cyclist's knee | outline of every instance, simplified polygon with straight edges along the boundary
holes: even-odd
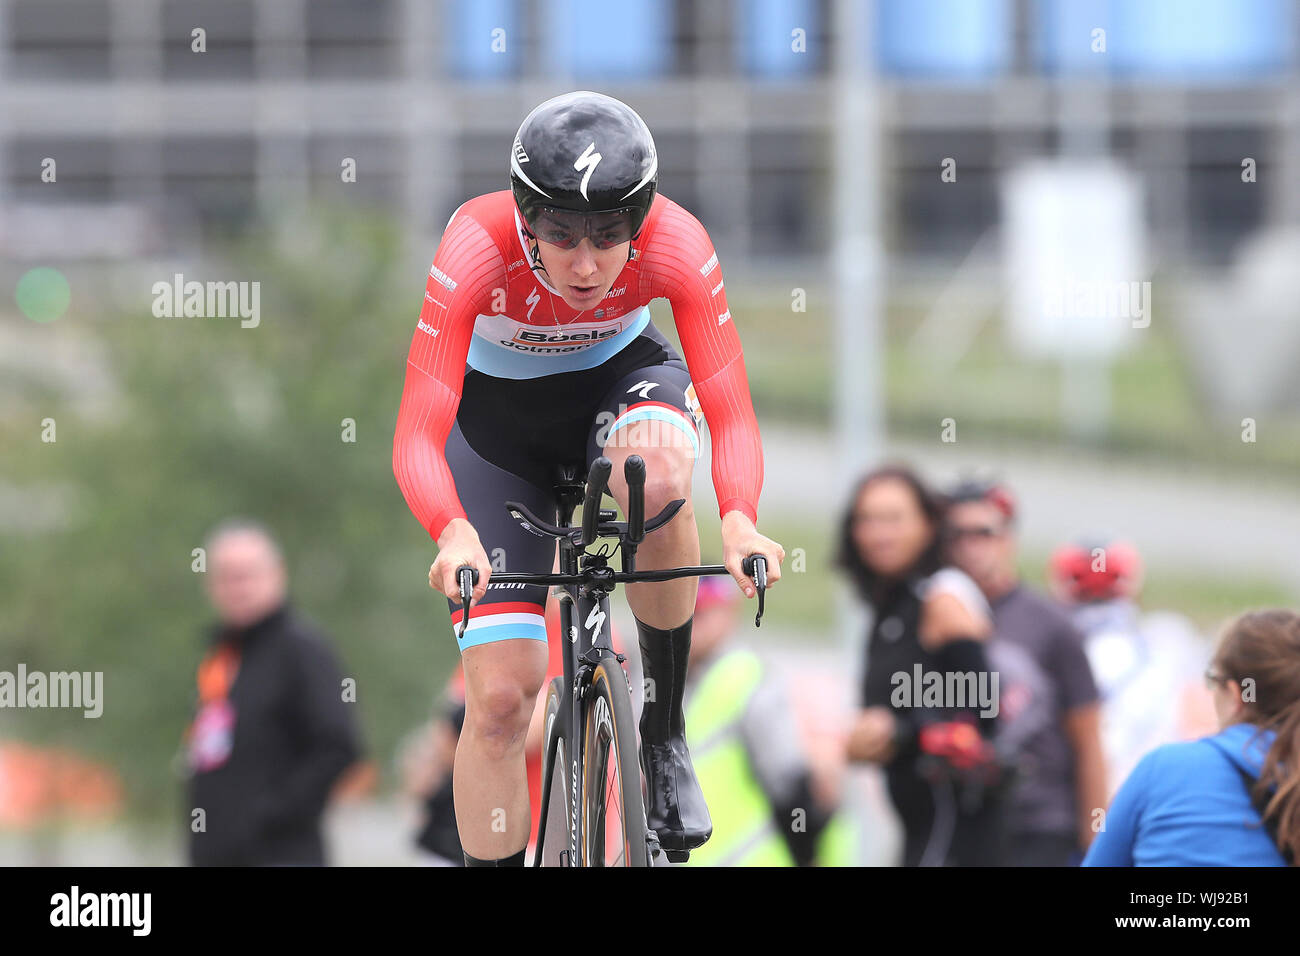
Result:
[[[547,661],[545,643],[529,641],[511,641],[468,648],[465,653],[467,701],[465,731],[471,737],[486,743],[490,753],[502,758],[522,745],[532,714],[538,692],[545,678]]]
[[[653,480],[658,476],[671,476],[674,481],[684,484],[689,492],[691,477],[697,455],[696,444],[683,427],[678,427],[672,422],[651,420],[635,422],[611,435],[604,448],[604,454],[616,464],[610,487],[617,488],[621,482],[623,461],[632,454],[639,455],[646,463],[648,480]]]
[[[490,752],[498,758],[505,756],[522,744],[529,724],[537,690],[530,692],[524,681],[502,677],[475,682],[467,686],[466,731],[473,737],[486,743]]]
[[[642,456],[646,461],[647,474],[645,488],[646,511],[649,516],[655,514],[670,502],[680,498],[686,499],[685,509],[690,509],[691,483],[691,462],[676,449],[648,449]]]

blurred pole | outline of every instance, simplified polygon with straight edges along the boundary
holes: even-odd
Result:
[[[874,50],[875,0],[836,0],[833,8],[832,111],[833,166],[830,200],[833,207],[832,260],[834,294],[832,299],[834,364],[833,437],[841,467],[837,480],[833,514],[843,507],[854,483],[868,465],[878,461],[883,453],[883,355],[880,222],[879,199],[881,191],[879,94],[874,65],[866,60]],[[842,588],[837,591],[836,624],[850,673],[859,673],[866,633],[863,609]],[[869,842],[868,812],[861,786],[848,786],[844,799],[861,835],[857,858],[862,861],[870,857],[874,845]],[[851,684],[851,705],[857,706],[858,679]],[[861,784],[861,774],[854,774],[849,781]]]
[[[753,223],[748,210],[752,196],[751,159],[748,148],[747,126],[749,122],[747,98],[741,88],[731,82],[706,80],[695,82],[696,92],[692,106],[695,122],[693,141],[696,159],[694,164],[698,206],[696,213],[723,242],[714,241],[720,247],[724,244],[735,261],[748,261],[750,239]]]
[[[542,54],[538,61],[541,67],[541,72],[537,79],[558,91],[538,99],[529,106],[529,110],[549,96],[573,89],[586,87],[575,86],[571,62],[560,53],[560,44],[556,42],[554,36],[567,28],[568,19],[571,15],[570,5],[563,0],[545,0],[536,6],[540,14],[537,37],[542,49]]]
[[[10,128],[9,111],[6,105],[0,108],[0,214],[4,213],[11,193],[10,186],[9,150],[11,133]],[[12,85],[9,74],[8,52],[10,47],[9,30],[10,0],[0,0],[0,91],[12,90]]]
[[[1094,54],[1088,61],[1093,68],[1073,77],[1065,76],[1058,87],[1058,121],[1062,159],[1083,163],[1103,160],[1110,152],[1110,93],[1107,75],[1107,54]],[[1111,358],[1102,356],[1072,355],[1061,360],[1061,407],[1066,430],[1074,438],[1084,440],[1103,438],[1109,429],[1111,417]],[[1133,278],[1116,276],[1114,280]]]
[[[1270,186],[1270,196],[1272,200],[1268,205],[1274,212],[1274,225],[1300,229],[1300,64],[1293,68],[1291,78],[1285,87],[1281,119],[1281,138],[1283,145],[1279,157],[1280,174]],[[1300,2],[1296,2],[1296,45],[1300,48]]]
[[[457,196],[461,175],[458,145],[463,129],[449,86],[446,69],[434,76],[435,65],[443,60],[435,41],[446,34],[448,12],[443,5],[407,0],[398,8],[401,36],[402,75],[405,83],[403,133],[404,156],[400,174],[404,199],[403,222],[408,249],[424,269],[433,258],[434,248],[449,217],[463,198]]]
[[[162,112],[161,98],[163,72],[162,0],[115,0],[110,9],[110,74],[113,91],[113,129],[110,149],[112,190],[115,199],[131,201],[152,200],[161,191],[164,175],[162,135],[156,129],[154,117]]]
[[[730,260],[748,262],[754,226],[751,201],[753,159],[750,148],[751,116],[747,86],[734,80],[745,71],[733,39],[741,28],[737,20],[744,15],[740,3],[713,1],[695,4],[691,23],[696,35],[692,110],[694,119],[693,138],[697,216],[707,222],[716,247],[725,249]]]
[[[310,117],[305,100],[307,79],[306,23],[307,9],[305,0],[281,0],[273,4],[263,3],[254,5],[254,39],[256,114],[255,118],[256,154],[256,194],[261,216],[279,218],[281,211],[306,204],[310,194]]]
[[[877,461],[883,452],[882,359],[883,350],[879,195],[882,189],[879,150],[879,99],[874,67],[866,62],[872,45],[875,0],[835,0],[833,30],[833,173],[832,178],[834,295],[833,299],[835,368],[833,415],[835,438],[845,469],[843,491],[867,464]]]

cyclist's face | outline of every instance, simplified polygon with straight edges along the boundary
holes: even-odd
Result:
[[[611,288],[628,260],[630,242],[623,242],[603,250],[595,247],[590,238],[584,238],[576,247],[567,250],[553,244],[538,240],[539,255],[550,282],[569,306],[579,311],[594,308]]]
[[[935,531],[912,490],[905,482],[892,478],[880,478],[869,483],[862,491],[856,504],[853,523],[853,539],[863,561],[876,573],[885,577],[897,577],[908,571],[916,562],[932,540]]]
[[[282,564],[272,545],[260,534],[250,531],[233,531],[220,537],[211,546],[207,579],[209,597],[221,621],[233,627],[244,627],[259,620],[276,609],[285,600],[286,578]]]
[[[1000,509],[988,502],[972,501],[952,505],[947,514],[948,535],[948,553],[953,562],[980,585],[994,589],[1006,576],[1015,574],[1016,559],[1014,538]]]

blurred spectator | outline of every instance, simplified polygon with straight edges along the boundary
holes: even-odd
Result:
[[[218,527],[206,542],[208,594],[219,620],[198,673],[198,711],[187,735],[190,769],[190,854],[193,865],[324,865],[326,858],[321,819],[333,785],[360,755],[359,736],[353,714],[342,698],[341,673],[332,651],[316,631],[293,612],[287,600],[287,576],[281,554],[267,530],[249,521],[230,521]]]
[[[1200,740],[1163,745],[1144,757],[1120,788],[1109,809],[1104,827],[1084,860],[1086,866],[1278,866],[1293,864],[1300,851],[1300,616],[1285,610],[1271,610],[1240,615],[1225,631],[1205,677],[1213,692],[1220,732]]]
[[[1099,697],[1081,636],[1060,607],[1018,581],[1015,503],[1008,490],[996,484],[970,480],[956,487],[949,497],[946,531],[949,557],[976,582],[993,609],[994,648],[1005,643],[1026,651],[1041,673],[1038,680],[1022,680],[1003,690],[1002,719],[1012,721],[1028,710],[1047,715],[1020,744],[1008,820],[1006,864],[1017,866],[1071,866],[1091,842],[1094,815],[1106,802],[1105,762],[1101,746]]]
[[[423,864],[435,866],[464,866],[464,858],[457,828],[453,787],[453,768],[456,749],[464,720],[465,709],[463,672],[459,664],[450,681],[439,713],[419,731],[416,741],[403,758],[403,774],[407,791],[421,801],[422,821],[415,840]]]
[[[1063,545],[1053,553],[1048,567],[1053,591],[1085,638],[1085,647],[1102,700],[1102,736],[1111,790],[1126,778],[1141,757],[1161,744],[1213,732],[1213,723],[1206,727],[1201,716],[1207,695],[1199,679],[1199,662],[1205,657],[1192,625],[1182,616],[1168,612],[1143,614],[1138,602],[1142,585],[1142,562],[1136,548],[1127,542],[1097,538]]]
[[[692,757],[714,826],[711,840],[691,853],[689,864],[709,866],[809,866],[834,859],[852,849],[831,844],[844,838],[843,827],[829,828],[834,808],[816,794],[824,789],[817,785],[799,737],[798,723],[782,680],[751,650],[733,642],[741,595],[731,579],[704,577],[699,581],[685,698],[686,724],[693,744]]]
[[[867,663],[859,713],[848,739],[848,759],[879,764],[884,768],[889,795],[901,819],[904,834],[903,865],[995,865],[999,860],[1002,797],[986,749],[995,725],[977,702],[944,700],[942,706],[917,706],[913,695],[895,696],[916,674],[941,675],[944,687],[954,686],[951,677],[989,675],[984,643],[990,632],[990,616],[983,595],[963,573],[940,566],[941,502],[910,469],[890,465],[868,474],[857,486],[842,522],[837,563],[875,614],[867,646]]]

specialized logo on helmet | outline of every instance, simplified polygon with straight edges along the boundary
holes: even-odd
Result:
[[[601,153],[595,152],[594,140],[574,163],[574,169],[581,172],[585,170],[580,186],[580,191],[584,199],[589,199],[587,192],[588,183],[595,168],[602,158]]]

